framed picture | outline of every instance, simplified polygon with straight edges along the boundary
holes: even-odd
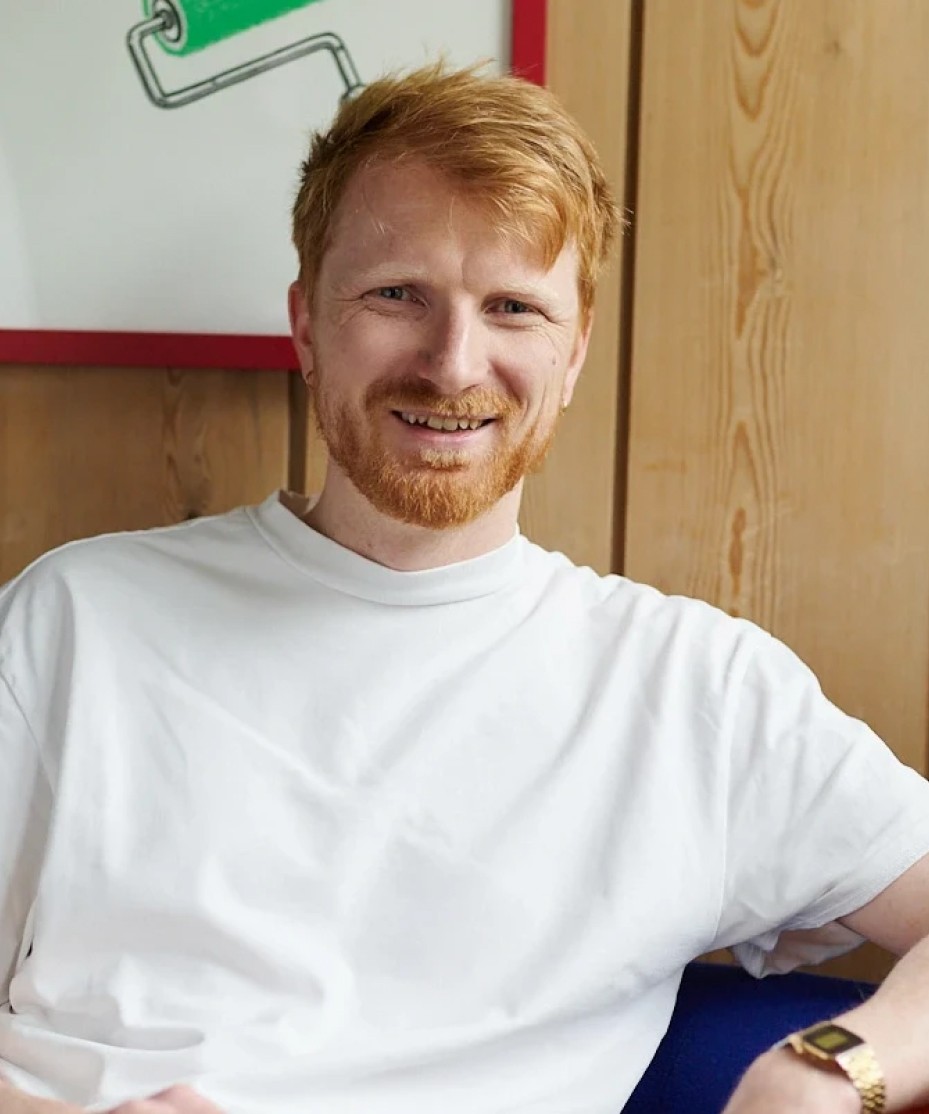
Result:
[[[288,226],[298,171],[312,131],[325,126],[342,98],[380,73],[444,57],[452,66],[480,62],[544,82],[545,0],[158,0],[0,1],[0,362],[139,367],[291,368],[296,362],[287,333],[286,289],[297,269]]]

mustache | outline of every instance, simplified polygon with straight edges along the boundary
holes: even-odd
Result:
[[[438,416],[459,419],[471,419],[489,417],[505,418],[517,414],[519,407],[513,397],[502,391],[486,387],[474,387],[455,395],[442,394],[429,384],[418,380],[395,381],[371,384],[365,395],[365,407],[385,406],[393,410],[426,409]]]

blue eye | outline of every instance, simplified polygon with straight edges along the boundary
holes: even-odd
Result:
[[[523,314],[532,312],[532,307],[525,303],[516,299],[505,299],[502,304],[504,311],[509,314]]]
[[[377,289],[377,293],[382,297],[388,300],[403,300],[407,293],[404,287],[400,286],[386,286]]]

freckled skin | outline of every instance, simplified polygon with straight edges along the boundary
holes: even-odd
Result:
[[[487,551],[508,539],[515,525],[523,476],[541,462],[562,409],[569,402],[586,350],[590,322],[580,320],[577,253],[569,243],[548,270],[520,241],[500,235],[487,213],[424,164],[374,164],[352,179],[337,213],[310,305],[296,283],[289,294],[294,338],[331,459],[327,482],[312,513],[315,527],[345,543],[365,537],[359,551],[377,550],[380,539],[414,537],[417,531],[447,531],[457,554]],[[490,419],[478,429],[445,434],[402,421],[399,413]]]

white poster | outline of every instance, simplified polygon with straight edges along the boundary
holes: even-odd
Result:
[[[491,70],[509,68],[512,10],[505,0],[0,0],[0,330],[81,330],[133,333],[285,335],[285,292],[297,269],[289,237],[290,210],[310,134],[329,121],[343,96],[388,69],[406,68],[445,56],[453,66],[492,58]]]

